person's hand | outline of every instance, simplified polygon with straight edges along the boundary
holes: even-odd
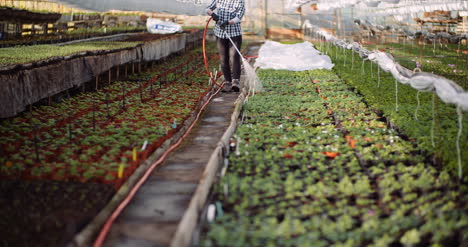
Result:
[[[207,14],[211,16],[213,13],[214,12],[210,9],[208,9],[207,12]]]
[[[217,24],[219,20],[219,17],[216,13],[212,13],[212,15],[211,15],[213,19]]]
[[[219,24],[220,28],[223,30],[225,30],[226,27],[229,23],[229,21],[223,21],[223,22]]]

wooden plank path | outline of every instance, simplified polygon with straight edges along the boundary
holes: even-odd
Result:
[[[239,94],[235,93],[225,94],[220,92],[208,106],[199,122],[190,135],[179,148],[169,155],[166,161],[154,171],[148,181],[144,184],[135,197],[115,222],[111,229],[103,246],[115,247],[136,246],[142,247],[149,246],[170,246],[179,224],[187,209],[200,181],[211,154],[229,125],[235,102]]]

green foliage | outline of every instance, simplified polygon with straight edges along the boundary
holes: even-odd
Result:
[[[115,178],[121,164],[125,167],[125,179],[143,162],[146,155],[150,155],[160,145],[163,138],[169,138],[168,133],[175,118],[179,124],[190,116],[199,102],[199,97],[211,89],[205,80],[204,84],[187,85],[186,77],[180,76],[161,88],[155,84],[151,95],[150,82],[152,78],[159,78],[169,70],[186,63],[196,69],[186,72],[189,78],[206,77],[202,60],[192,59],[194,55],[198,55],[200,50],[196,49],[187,54],[170,59],[156,67],[148,70],[142,77],[141,81],[117,81],[96,92],[84,93],[65,99],[62,103],[34,108],[32,112],[26,112],[14,118],[0,121],[0,144],[2,151],[0,158],[0,176],[8,178],[21,179],[33,177],[72,181],[91,182],[107,182]],[[122,98],[123,88],[125,88],[126,109],[122,110]],[[138,160],[133,162],[133,148],[137,148]],[[149,142],[144,152],[140,149],[145,141]],[[143,89],[143,103],[140,97],[139,88]],[[216,63],[216,59],[210,59],[211,63]],[[101,47],[100,43],[95,47]]]
[[[139,44],[138,42],[86,42],[84,43],[80,43],[62,46],[52,45],[21,46],[19,46],[8,48],[2,48],[2,53],[0,57],[0,66],[28,63],[42,60],[53,57],[65,56],[85,51],[90,51],[109,50],[133,47]]]
[[[265,89],[244,104],[240,125],[231,141],[232,147],[226,174],[214,188],[214,201],[222,204],[224,215],[204,229],[201,246],[429,246],[447,242],[466,231],[468,216],[467,186],[457,182],[448,172],[433,164],[424,145],[413,136],[405,136],[387,124],[368,104],[367,95],[363,96],[358,94],[333,72],[323,70],[299,72],[260,70],[259,74]]]
[[[383,49],[394,56],[397,62],[411,70],[417,67],[417,63],[420,63],[421,70],[443,76],[454,81],[468,91],[468,82],[466,79],[468,76],[468,64],[466,61],[468,54],[464,54],[462,50],[466,50],[466,45],[450,44],[425,44],[421,46],[417,44],[389,43],[384,46],[366,45],[369,50],[378,49]]]
[[[433,155],[438,159],[442,161],[444,168],[450,170],[455,176],[458,168],[456,148],[456,142],[458,129],[458,118],[455,107],[444,103],[435,95],[435,108],[433,112],[432,102],[433,98],[432,93],[420,93],[420,108],[416,114],[417,103],[417,91],[408,85],[398,84],[398,112],[396,109],[396,98],[395,81],[392,75],[381,71],[379,76],[375,64],[372,64],[368,61],[364,63],[364,70],[361,69],[362,61],[356,54],[354,69],[350,64],[344,65],[344,56],[351,56],[351,51],[345,50],[344,52],[337,48],[332,47],[329,54],[334,58],[336,58],[334,71],[350,85],[363,95],[366,102],[374,109],[383,113],[383,116],[390,120],[395,127],[403,133],[417,141],[421,151]],[[464,171],[463,174],[468,174],[468,151],[468,131],[463,131],[461,139],[462,161]],[[463,121],[463,126],[468,126],[468,119],[465,114]],[[434,147],[432,144],[432,139],[434,139]],[[334,55],[338,50],[338,56]],[[432,70],[437,74],[438,70]],[[430,132],[434,132],[433,138]],[[414,119],[417,114],[418,119]],[[433,119],[433,113],[436,117]]]

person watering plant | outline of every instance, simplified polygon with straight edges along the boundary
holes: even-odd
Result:
[[[223,92],[240,91],[240,79],[241,71],[240,56],[236,51],[229,39],[230,36],[239,51],[242,44],[242,39],[241,20],[245,12],[245,0],[213,0],[211,4],[207,7],[206,13],[211,16],[216,23],[214,30],[215,35],[217,38],[217,45],[220,57],[221,68],[225,79],[225,83],[222,90]],[[231,73],[230,61],[232,57],[232,75]],[[217,8],[217,14],[213,12]]]

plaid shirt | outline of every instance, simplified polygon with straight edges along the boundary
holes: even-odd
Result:
[[[212,3],[207,7],[212,10],[218,9],[217,15],[219,16],[219,23],[235,19],[239,22],[233,24],[228,24],[225,29],[229,37],[234,37],[242,35],[241,25],[240,21],[244,15],[245,11],[245,4],[244,0],[212,0]],[[226,33],[217,25],[215,25],[214,32],[217,37],[227,39]]]

